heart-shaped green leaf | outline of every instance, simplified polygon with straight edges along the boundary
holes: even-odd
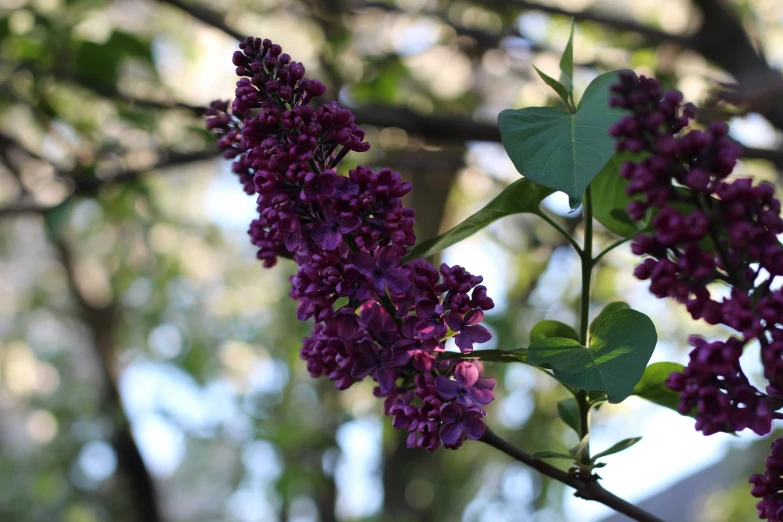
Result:
[[[606,450],[595,455],[592,459],[594,461],[606,456],[618,453],[627,449],[639,442],[643,437],[634,437],[625,439],[615,444]]]
[[[646,225],[642,222],[634,222],[627,213],[626,209],[632,198],[626,194],[626,188],[629,182],[619,174],[620,168],[627,160],[639,161],[639,156],[626,152],[617,152],[608,162],[591,183],[592,191],[593,216],[610,231],[624,237],[637,233]]]
[[[644,373],[646,365],[655,348],[657,336],[653,323],[646,315],[634,310],[627,309],[600,316],[594,325],[589,347],[584,347],[572,339],[564,338],[548,338],[533,342],[529,348],[527,362],[532,365],[551,364],[554,376],[562,383],[584,390],[605,392],[610,403],[619,403],[630,395]]]
[[[630,305],[624,302],[618,301],[617,301],[606,304],[596,317],[591,323],[589,327],[589,336],[592,337],[593,333],[594,327],[602,321],[605,316],[619,310],[623,310],[630,309]]]
[[[633,391],[633,395],[635,395],[657,404],[671,409],[677,411],[676,407],[679,400],[679,394],[666,386],[665,382],[673,372],[681,373],[684,369],[684,366],[678,363],[670,362],[660,362],[649,365],[645,370],[643,375]]]
[[[540,202],[555,191],[546,187],[539,185],[528,179],[521,179],[513,183],[506,188],[496,197],[480,210],[455,227],[440,235],[417,244],[405,257],[403,263],[418,258],[430,256],[470,236],[498,219],[511,215],[525,213],[538,213]]]
[[[501,111],[498,122],[504,147],[519,172],[536,183],[567,193],[574,209],[580,204],[583,192],[615,153],[615,142],[608,132],[609,127],[623,116],[623,110],[609,107],[610,86],[617,81],[618,70],[600,75],[588,86],[575,113],[552,107],[538,107]]]
[[[578,434],[580,430],[579,427],[579,407],[577,402],[573,397],[559,401],[557,404],[557,409],[559,417]]]
[[[530,341],[533,342],[541,339],[553,337],[568,338],[578,341],[579,339],[579,334],[571,326],[556,320],[542,320],[534,326],[530,333]]]

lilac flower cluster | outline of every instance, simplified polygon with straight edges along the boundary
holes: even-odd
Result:
[[[759,518],[767,519],[771,522],[783,522],[783,439],[777,439],[771,446],[771,453],[765,460],[766,469],[764,473],[751,476],[750,481],[753,485],[751,492],[752,496],[763,499],[757,503]]]
[[[469,274],[463,267],[442,265],[439,269],[421,260],[400,264],[409,247],[415,244],[413,209],[405,208],[401,198],[412,189],[395,171],[358,166],[342,176],[334,170],[348,152],[363,152],[370,148],[350,111],[333,102],[314,108],[310,101],[326,92],[321,82],[305,78],[305,69],[268,40],[248,38],[232,57],[239,79],[233,104],[214,102],[208,111],[208,126],[217,136],[219,145],[248,194],[257,193],[259,217],[250,224],[249,234],[265,267],[273,266],[279,256],[292,257],[300,268],[292,279],[291,296],[299,302],[298,319],[315,321],[311,336],[304,339],[301,354],[312,377],[327,376],[341,390],[369,376],[376,381],[375,395],[385,398],[385,413],[394,417],[393,426],[409,431],[408,446],[435,450],[440,444],[456,450],[465,439],[478,439],[484,434],[484,407],[494,398],[495,379],[482,377],[482,364],[444,358],[445,341],[452,336],[464,354],[492,337],[481,324],[485,311],[494,308],[480,277]]]
[[[692,105],[682,106],[683,94],[673,90],[664,93],[657,80],[622,72],[610,104],[631,111],[609,130],[618,139],[618,149],[640,154],[643,159],[624,163],[620,174],[629,181],[627,193],[636,198],[626,209],[635,221],[651,217],[652,233],[638,235],[631,247],[635,254],[648,256],[635,270],[636,277],[650,281],[650,291],[659,298],[671,297],[684,304],[694,319],[703,319],[708,323],[726,325],[739,333],[725,341],[708,342],[696,336],[689,338],[693,349],[684,372],[671,374],[666,385],[680,394],[679,411],[683,414],[696,413],[696,429],[708,435],[721,431],[737,431],[749,428],[761,436],[772,431],[772,421],[783,417],[775,411],[783,407],[783,291],[770,289],[774,278],[783,274],[783,249],[776,235],[783,233],[780,201],[774,197],[774,187],[768,183],[754,185],[751,179],[729,179],[742,150],[728,135],[728,126],[722,122],[713,123],[707,130],[685,130],[696,113]],[[768,461],[768,474],[753,476],[754,495],[765,497],[759,504],[760,516],[777,521],[783,509],[783,497],[778,493],[783,462],[783,438],[773,444],[773,454]],[[764,394],[750,383],[739,362],[745,345],[758,340],[767,386]],[[732,287],[729,297],[713,299],[707,285],[720,281]]]

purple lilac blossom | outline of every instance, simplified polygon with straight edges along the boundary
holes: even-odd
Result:
[[[765,461],[766,471],[762,474],[756,474],[750,477],[749,481],[753,486],[751,493],[754,497],[761,498],[757,505],[759,518],[768,520],[772,522],[783,522],[783,438],[778,438],[771,444],[771,452]]]
[[[696,110],[689,104],[682,106],[683,95],[674,89],[664,93],[657,80],[624,72],[612,89],[615,95],[610,104],[631,111],[609,130],[618,139],[618,149],[643,154],[641,160],[625,162],[619,173],[628,180],[627,193],[635,198],[627,210],[632,219],[643,220],[651,214],[652,233],[637,235],[631,247],[635,254],[648,256],[635,270],[636,277],[650,281],[650,291],[659,298],[670,297],[684,304],[693,318],[730,327],[741,334],[724,342],[710,343],[692,336],[693,350],[685,372],[671,376],[667,384],[680,394],[679,410],[687,414],[695,408],[698,429],[708,435],[720,431],[736,431],[749,428],[762,435],[770,431],[783,387],[782,343],[783,313],[779,292],[768,291],[772,278],[783,274],[783,249],[776,236],[783,232],[780,205],[769,182],[756,185],[749,178],[728,179],[742,151],[738,144],[728,137],[728,125],[715,121],[706,131],[686,129]],[[766,377],[771,381],[764,394],[749,383],[738,361],[745,345],[754,340],[760,341]],[[708,284],[724,281],[732,287],[730,295],[719,300],[712,298]]]
[[[777,411],[783,406],[783,291],[770,289],[775,278],[783,274],[783,247],[776,237],[783,232],[780,201],[774,197],[774,186],[765,182],[755,184],[748,178],[729,178],[740,156],[742,148],[728,137],[728,126],[723,122],[714,122],[705,130],[687,129],[696,109],[690,104],[682,106],[683,95],[674,89],[664,93],[657,80],[622,72],[619,83],[612,87],[615,96],[609,104],[631,111],[609,130],[618,141],[617,149],[640,154],[641,159],[624,163],[619,173],[628,180],[627,193],[635,198],[626,211],[637,222],[651,216],[652,233],[637,235],[632,245],[633,254],[648,256],[635,270],[637,278],[650,281],[650,291],[659,298],[670,297],[684,304],[693,318],[730,327],[739,334],[724,341],[709,342],[695,335],[689,339],[693,349],[683,373],[673,373],[665,384],[680,395],[678,411],[696,416],[695,428],[708,436],[717,432],[750,429],[761,436],[771,432],[773,420],[783,418]],[[765,474],[752,476],[753,495],[763,499],[757,505],[760,517],[775,522],[783,521],[783,481],[783,438],[774,442]],[[740,358],[746,345],[758,341],[767,385],[763,392],[751,384],[741,366]],[[729,284],[731,293],[719,300],[712,297],[708,284],[718,282]]]
[[[484,368],[479,364],[440,360],[447,338],[453,335],[463,353],[473,350],[473,344],[487,342],[492,336],[480,323],[486,310],[494,308],[480,277],[469,274],[463,267],[442,265],[439,270],[421,259],[402,265],[402,258],[415,243],[413,209],[405,208],[401,198],[412,189],[395,171],[358,166],[342,176],[334,170],[349,152],[360,153],[370,149],[351,112],[334,101],[315,107],[309,104],[327,90],[320,81],[305,78],[305,68],[268,40],[247,38],[232,58],[239,79],[233,103],[214,101],[207,112],[207,127],[218,137],[218,147],[232,163],[246,193],[257,194],[258,216],[250,225],[249,234],[265,267],[274,266],[279,256],[292,257],[299,267],[291,282],[290,296],[299,302],[298,319],[315,319],[311,335],[303,340],[301,355],[312,377],[327,376],[341,390],[369,376],[378,383],[373,394],[385,398],[384,412],[393,417],[393,427],[409,431],[408,446],[435,450],[442,444],[455,450],[466,439],[478,439],[484,434],[483,408],[494,399],[495,380],[481,376]],[[347,299],[348,303],[335,310],[339,298]]]

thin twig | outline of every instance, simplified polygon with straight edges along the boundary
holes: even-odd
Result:
[[[604,488],[599,484],[596,477],[581,478],[553,466],[542,460],[534,459],[530,454],[502,438],[487,427],[485,433],[480,440],[539,472],[564,484],[576,490],[575,495],[580,498],[598,502],[639,522],[664,522],[663,520],[615,495]]]
[[[158,0],[162,3],[169,4],[185,12],[206,24],[214,27],[220,30],[239,41],[243,41],[248,36],[234,29],[227,24],[223,16],[216,12],[204,7],[187,3],[180,0]]]
[[[16,143],[17,148],[30,156],[46,162],[53,166],[58,178],[69,183],[73,188],[67,198],[77,195],[94,195],[102,186],[118,183],[125,183],[133,181],[150,172],[207,160],[219,157],[220,153],[217,149],[200,151],[193,153],[181,153],[169,150],[159,150],[159,161],[151,166],[141,169],[118,170],[111,174],[101,178],[82,176],[83,167],[66,172],[60,170],[44,158]],[[42,213],[57,205],[47,206],[38,204],[25,198],[17,201],[0,209],[0,217],[34,213]],[[4,135],[3,139],[12,140]]]
[[[115,348],[117,327],[120,323],[118,315],[119,306],[115,300],[106,306],[97,307],[87,301],[80,291],[76,283],[75,268],[72,250],[63,239],[52,237],[52,242],[65,269],[70,292],[76,303],[76,309],[91,333],[94,351],[102,375],[103,385],[102,406],[105,415],[119,416],[120,422],[115,423],[111,436],[111,442],[118,457],[118,468],[127,478],[132,486],[129,490],[133,500],[133,510],[139,522],[163,522],[155,481],[146,466],[132,432],[130,424],[124,410],[117,385],[116,359]]]

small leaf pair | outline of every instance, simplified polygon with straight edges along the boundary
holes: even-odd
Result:
[[[527,362],[532,365],[551,365],[554,377],[564,384],[583,390],[605,392],[610,403],[619,403],[630,395],[641,378],[657,342],[657,335],[652,321],[642,313],[629,309],[626,303],[612,303],[603,310],[590,326],[590,339],[587,346],[582,346],[577,339],[576,332],[561,323],[557,326],[550,322],[533,330],[539,338],[533,339],[528,351]],[[542,336],[543,329],[563,335],[555,337]]]

